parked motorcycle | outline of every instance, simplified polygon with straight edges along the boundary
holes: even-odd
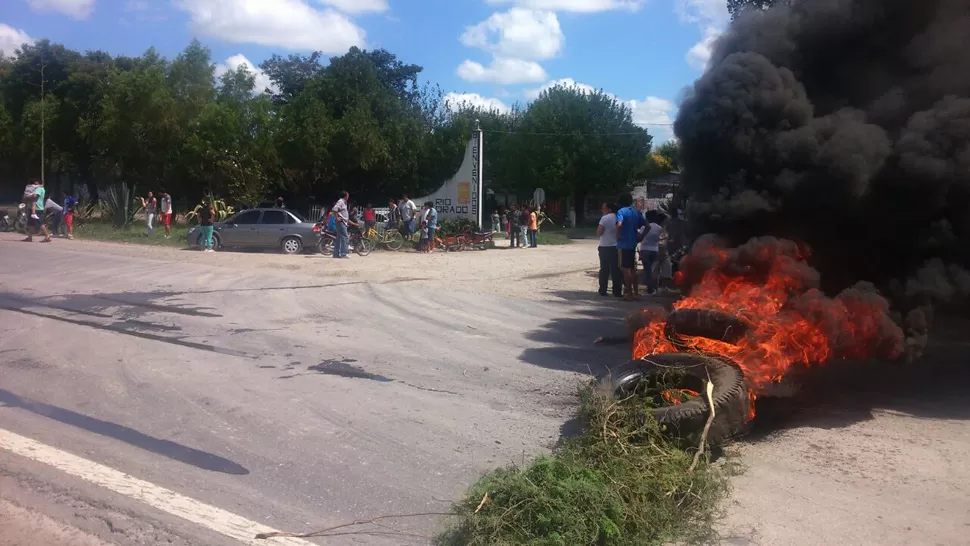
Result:
[[[321,223],[317,223],[312,230],[318,235],[317,249],[321,254],[332,255],[337,236],[336,232],[328,230],[325,225]],[[373,249],[373,243],[358,232],[353,232],[349,234],[349,249],[361,256],[367,256]]]

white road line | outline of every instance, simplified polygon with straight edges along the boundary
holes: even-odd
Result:
[[[270,533],[276,530],[140,479],[17,434],[0,429],[0,448],[29,459],[46,464],[66,473],[146,504],[152,507],[249,545],[258,546],[314,546],[310,541],[294,538],[279,538],[260,540],[253,538],[259,533]]]

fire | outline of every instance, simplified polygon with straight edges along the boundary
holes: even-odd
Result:
[[[736,344],[700,337],[681,336],[685,350],[717,355],[730,359],[741,368],[749,385],[752,413],[757,392],[768,383],[780,381],[794,364],[819,365],[833,358],[863,359],[878,356],[897,357],[902,349],[903,333],[888,316],[888,303],[871,289],[850,289],[835,298],[827,298],[817,288],[818,274],[807,265],[808,252],[789,241],[766,238],[756,239],[737,249],[727,249],[702,241],[681,261],[682,277],[696,279],[687,296],[673,304],[674,309],[699,309],[716,311],[739,320],[749,327],[747,333]],[[645,312],[653,320],[634,334],[633,357],[638,358],[657,353],[680,351],[664,335],[664,319],[653,311]]]

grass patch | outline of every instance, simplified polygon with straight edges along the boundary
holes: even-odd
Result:
[[[453,527],[437,538],[440,546],[482,546],[517,545],[540,546],[635,546],[713,543],[716,539],[713,525],[719,513],[718,506],[729,490],[728,473],[723,465],[713,466],[705,458],[692,472],[688,472],[692,456],[664,437],[653,420],[646,417],[643,399],[618,403],[612,398],[586,388],[582,393],[581,416],[587,426],[580,437],[564,441],[553,455],[540,457],[527,466],[512,466],[489,473],[471,488],[466,499],[455,506],[457,517]]]
[[[154,235],[149,236],[146,227],[142,224],[137,224],[124,228],[118,228],[105,221],[89,221],[80,226],[75,226],[74,235],[76,239],[81,239],[124,243],[183,248],[187,247],[185,242],[188,230],[187,226],[172,226],[172,235],[170,239],[164,238],[164,227],[156,227]]]
[[[540,231],[537,235],[537,245],[562,245],[569,244],[572,242],[566,232],[558,231]]]

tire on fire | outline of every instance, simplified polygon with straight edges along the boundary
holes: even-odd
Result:
[[[642,359],[632,360],[611,370],[598,380],[597,389],[610,395],[621,399],[631,395],[638,386],[656,381],[668,374],[678,375],[683,378],[678,387],[692,390],[700,394],[680,404],[649,408],[648,412],[668,434],[696,446],[710,413],[705,391],[708,377],[713,384],[713,398],[715,409],[715,417],[708,432],[707,441],[708,445],[718,445],[746,429],[749,400],[743,376],[740,369],[735,365],[719,358],[695,353],[659,353]]]
[[[678,309],[670,313],[666,320],[664,335],[674,346],[681,350],[688,349],[680,336],[702,337],[731,344],[735,344],[742,339],[749,329],[748,325],[739,319],[717,311],[702,309]]]

